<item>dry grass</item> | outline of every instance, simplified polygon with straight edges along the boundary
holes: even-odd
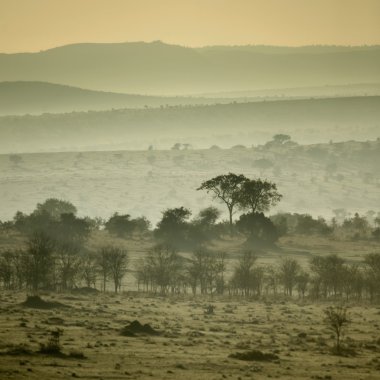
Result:
[[[224,299],[214,300],[198,298],[153,298],[128,294],[115,296],[111,294],[82,297],[50,296],[51,301],[58,300],[72,307],[65,309],[45,310],[25,309],[18,305],[26,298],[24,293],[2,293],[0,315],[0,353],[0,377],[5,379],[62,379],[70,377],[93,379],[199,379],[246,378],[263,379],[268,377],[286,379],[378,379],[380,373],[379,308],[374,306],[351,306],[350,311],[352,323],[343,340],[343,344],[357,353],[355,358],[331,355],[331,349],[335,341],[323,320],[323,311],[326,305],[291,302],[263,302]],[[40,343],[46,342],[52,330],[59,327],[64,330],[61,340],[63,357],[54,357],[38,353]],[[148,324],[162,333],[157,336],[138,335],[134,337],[120,336],[120,330],[130,322],[135,320]],[[280,359],[268,362],[254,360],[246,362],[228,356],[237,352],[248,353],[256,350]],[[207,315],[203,311],[211,302],[215,307],[214,315]]]

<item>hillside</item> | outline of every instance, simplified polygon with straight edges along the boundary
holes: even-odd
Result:
[[[150,43],[88,44],[74,44],[35,53],[0,54],[0,81],[43,81],[100,90],[130,93],[151,94],[185,94],[205,92],[236,91],[277,88],[301,87],[328,85],[343,85],[353,83],[380,83],[380,47],[324,47],[317,46],[292,48],[256,46],[190,48],[167,44],[157,41]]]
[[[87,90],[75,87],[42,82],[28,82],[19,81],[15,82],[0,82],[0,115],[27,114],[58,113],[75,111],[104,110],[115,108],[142,108],[146,106],[157,107],[168,104],[173,105],[184,104],[211,103],[215,101],[204,98],[191,98],[146,96],[133,94],[125,94]]]
[[[0,115],[13,115],[55,113],[65,113],[75,111],[94,111],[124,108],[135,108],[158,107],[181,105],[201,105],[224,104],[234,102],[240,102],[270,100],[299,99],[307,97],[320,97],[359,96],[380,95],[380,84],[363,84],[339,86],[325,86],[321,87],[262,90],[232,93],[228,92],[189,96],[153,96],[133,94],[127,94],[88,90],[76,87],[43,82],[15,81],[17,82],[0,82]]]
[[[284,196],[276,210],[307,213],[331,217],[334,209],[344,208],[350,212],[366,213],[370,209],[378,211],[379,203],[380,169],[378,163],[380,159],[380,140],[369,142],[351,142],[313,145],[302,145],[292,144],[278,147],[272,144],[253,148],[190,150],[170,150],[64,153],[24,154],[16,161],[12,156],[0,155],[0,220],[6,220],[13,217],[16,211],[31,212],[37,203],[51,197],[55,197],[68,200],[77,206],[81,215],[108,217],[114,212],[129,213],[134,216],[146,215],[154,224],[161,217],[161,213],[165,208],[183,206],[191,208],[195,212],[213,203],[210,195],[196,190],[202,181],[216,175],[229,172],[242,173],[249,177],[267,178],[278,184],[278,189]]]
[[[379,135],[380,105],[380,96],[321,99],[311,99],[222,104],[205,106],[181,106],[145,109],[124,109],[108,111],[71,113],[63,114],[47,114],[39,116],[10,116],[0,117],[0,152],[33,152],[38,151],[77,150],[147,149],[149,145],[162,149],[170,148],[175,142],[188,143],[198,148],[205,148],[215,144],[227,147],[237,144],[249,145],[267,142],[275,133],[288,133],[299,143],[309,143],[334,141],[376,139]]]
[[[31,114],[54,113],[62,113],[76,111],[86,111],[107,110],[121,108],[136,108],[157,107],[181,105],[203,105],[219,103],[229,103],[232,101],[243,102],[247,101],[248,97],[234,97],[228,96],[224,97],[212,96],[203,97],[199,96],[153,96],[133,94],[127,94],[88,90],[76,87],[43,82],[39,82],[18,81],[16,82],[0,82],[0,115],[14,115]],[[380,88],[375,87],[367,89],[365,93],[375,93],[380,94]],[[353,93],[364,93],[363,89],[368,87],[364,85],[364,88],[352,89]],[[253,100],[261,100],[260,92],[248,99]],[[267,98],[274,98],[270,94]]]

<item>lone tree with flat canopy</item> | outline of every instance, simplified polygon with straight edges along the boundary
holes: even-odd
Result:
[[[207,193],[212,192],[215,200],[217,199],[226,205],[228,209],[229,215],[230,231],[232,235],[233,229],[233,219],[232,221],[235,206],[239,203],[239,193],[242,186],[244,182],[249,181],[243,174],[237,175],[233,173],[229,173],[226,175],[220,175],[209,180],[203,182],[197,190],[206,190]]]
[[[200,187],[196,190],[205,190],[213,193],[215,199],[217,199],[226,204],[229,214],[230,229],[232,234],[233,223],[232,219],[235,207],[238,207],[243,210],[248,210],[253,214],[260,212],[268,211],[270,207],[275,205],[281,200],[282,196],[277,190],[276,184],[270,182],[265,180],[257,179],[251,180],[241,174],[237,175],[233,173],[226,174],[215,177],[202,183]]]

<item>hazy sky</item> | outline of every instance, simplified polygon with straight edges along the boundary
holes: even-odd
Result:
[[[112,42],[161,40],[165,42],[191,46],[199,46],[219,44],[260,44],[283,45],[332,44],[354,45],[365,44],[380,44],[380,0],[0,0],[0,52],[37,51],[56,46],[79,42]]]

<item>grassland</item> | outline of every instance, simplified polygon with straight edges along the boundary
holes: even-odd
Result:
[[[0,155],[0,220],[4,221],[12,218],[17,210],[30,213],[38,203],[50,197],[65,199],[77,206],[80,215],[97,216],[108,218],[113,212],[128,213],[135,217],[144,215],[155,224],[160,218],[164,208],[183,206],[190,208],[194,213],[213,202],[209,195],[195,190],[202,181],[216,175],[229,172],[242,173],[249,177],[261,177],[274,181],[284,196],[278,207],[272,212],[281,211],[309,213],[315,216],[321,215],[330,218],[334,209],[345,208],[349,211],[364,213],[371,209],[376,211],[378,207],[380,173],[377,163],[380,156],[379,141],[358,143],[354,142],[283,147],[265,147],[225,149],[150,151],[136,151],[22,154],[20,163],[15,164],[9,155]],[[222,206],[214,203],[224,212]]]
[[[68,307],[45,310],[30,309],[20,305],[25,299],[24,293],[1,293],[0,334],[0,375],[2,379],[65,379],[69,378],[108,379],[265,379],[269,378],[292,379],[309,379],[374,380],[379,378],[380,369],[379,314],[379,308],[372,306],[351,306],[350,311],[351,324],[346,331],[345,340],[355,357],[332,356],[330,349],[333,343],[333,336],[323,321],[323,309],[328,305],[280,300],[255,301],[226,299],[178,298],[154,298],[125,293],[117,296],[100,294],[91,296],[73,295],[45,295],[44,299],[58,301]],[[63,355],[49,355],[38,353],[40,343],[46,342],[50,332],[58,327],[64,330],[61,340]],[[120,335],[121,329],[134,320],[150,324],[160,335],[127,337]],[[273,361],[242,361],[228,356],[237,352],[246,352],[253,349],[277,356]],[[213,315],[205,314],[204,310],[210,303],[216,308]]]

